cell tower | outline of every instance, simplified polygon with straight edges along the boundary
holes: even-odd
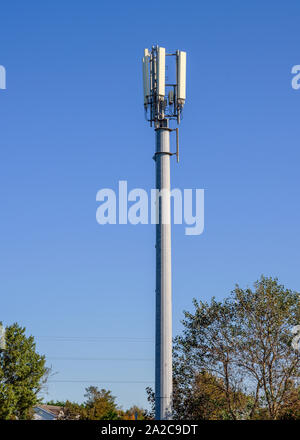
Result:
[[[151,51],[145,48],[143,60],[144,105],[146,118],[154,128],[156,133],[156,146],[154,158],[156,165],[156,216],[157,221],[156,228],[156,339],[155,362],[155,419],[160,420],[170,419],[172,410],[172,318],[171,261],[171,235],[170,182],[170,157],[175,154],[179,163],[179,151],[178,128],[170,128],[170,121],[173,120],[179,124],[186,97],[186,52],[180,50],[168,55],[163,47],[153,46]],[[171,83],[166,82],[166,56],[171,62],[175,57],[176,79]],[[170,151],[170,131],[176,131],[176,154]]]

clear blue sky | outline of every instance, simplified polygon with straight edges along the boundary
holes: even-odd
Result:
[[[112,383],[154,381],[154,318],[155,226],[99,226],[95,219],[97,190],[106,187],[116,188],[119,180],[128,180],[129,189],[137,187],[148,189],[154,186],[154,131],[144,122],[141,71],[141,58],[144,48],[156,43],[170,50],[185,49],[188,55],[187,98],[181,130],[181,163],[172,165],[172,187],[205,189],[205,232],[199,236],[184,236],[184,226],[173,226],[173,263],[174,335],[179,332],[183,309],[191,309],[192,297],[208,300],[214,295],[220,299],[229,294],[235,284],[250,285],[262,274],[276,276],[289,288],[299,290],[300,219],[299,194],[300,91],[291,89],[291,67],[300,62],[299,23],[300,4],[298,0],[282,1],[131,1],[12,1],[2,4],[0,15],[0,63],[7,69],[7,91],[0,90],[0,198],[1,206],[0,259],[1,319],[6,326],[16,321],[36,337],[39,351],[46,355],[56,374],[49,385],[48,399],[82,400],[87,381],[101,381],[96,385],[111,389],[125,408],[133,404],[146,405],[145,383]],[[139,360],[58,360],[59,357],[143,359]]]

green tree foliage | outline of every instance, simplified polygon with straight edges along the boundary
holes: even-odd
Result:
[[[77,420],[85,418],[85,414],[86,416],[84,405],[80,405],[78,404],[67,400],[66,402],[61,402],[64,403],[61,407],[61,412],[58,417],[58,419],[63,420]]]
[[[223,380],[214,376],[213,374],[203,371],[195,373],[193,380],[190,381],[189,386],[183,383],[178,382],[179,377],[175,372],[173,379],[173,415],[175,419],[192,420],[224,420],[233,418],[228,413],[227,397]],[[149,386],[146,390],[148,396],[148,400],[151,406],[149,417],[154,419],[155,409],[155,394]],[[245,407],[247,405],[250,397],[240,392],[235,395],[230,389],[229,393],[232,400],[238,397]]]
[[[23,328],[16,323],[6,328],[5,337],[6,347],[0,351],[0,419],[26,419],[31,417],[32,413],[32,407],[39,402],[38,394],[42,388],[46,380],[49,370],[45,365],[45,357],[40,355],[36,351],[36,347],[33,336],[25,337],[25,328]]]
[[[118,419],[118,415],[117,406],[115,402],[116,397],[112,396],[111,391],[103,389],[99,390],[97,387],[91,386],[86,389],[86,393],[85,395],[86,399],[85,406],[86,407],[85,411],[86,413],[84,418],[94,420],[114,420]]]
[[[299,386],[297,387],[292,387],[289,393],[288,399],[286,400],[285,405],[282,405],[279,412],[279,416],[278,418],[282,420],[300,420],[300,388]]]
[[[62,411],[63,413],[60,418],[61,419],[102,420],[115,420],[119,419],[119,410],[115,401],[116,397],[112,396],[111,391],[103,389],[99,390],[96,386],[91,386],[86,389],[86,393],[84,396],[86,399],[85,403],[81,405],[67,401],[64,406]]]
[[[205,371],[201,371],[195,375],[188,393],[189,397],[182,400],[178,385],[175,385],[175,398],[174,405],[177,411],[183,416],[182,418],[193,420],[212,420],[229,419],[231,418],[228,412],[228,405],[227,403],[228,395],[225,390],[225,385],[223,379],[215,377],[214,375]],[[237,393],[229,390],[229,395],[231,400],[239,401],[243,406],[247,405],[248,397],[241,392]]]
[[[76,403],[68,401],[64,402],[57,402],[61,404],[62,410],[59,419],[64,420],[120,420],[134,420],[137,413],[137,420],[144,420],[148,418],[145,410],[135,405],[125,411],[117,407],[114,396],[112,396],[111,391],[103,389],[99,390],[96,386],[91,386],[86,389],[86,395],[85,393],[86,402],[80,405]],[[52,400],[49,404],[54,404]]]
[[[184,312],[185,317],[183,334],[175,339],[174,362],[174,417],[179,418],[210,418],[251,419],[260,418],[273,419],[282,418],[286,408],[291,411],[291,402],[295,401],[295,388],[299,375],[299,351],[294,350],[291,345],[292,336],[291,328],[300,323],[299,294],[284,288],[276,279],[262,277],[254,285],[254,289],[242,289],[237,285],[230,297],[221,302],[212,299],[210,303],[194,300],[194,313]]]
[[[47,400],[46,405],[50,405],[55,406],[64,407],[66,405],[66,401],[62,401],[56,400],[57,401],[51,400],[49,401],[48,402]]]
[[[133,406],[125,411],[121,410],[119,410],[118,414],[120,419],[125,420],[147,420],[147,414],[146,410],[135,405],[133,405]]]

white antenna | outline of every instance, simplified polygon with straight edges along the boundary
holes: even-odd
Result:
[[[165,93],[165,48],[160,47],[158,48],[157,49],[157,60],[156,58],[157,64],[157,94],[159,98],[160,99],[164,99]]]
[[[146,50],[148,52],[147,48],[145,51],[145,55],[143,58],[143,79],[144,99],[144,105],[147,106],[148,102],[148,98],[150,95],[149,73],[149,58],[150,58],[148,54],[146,54]]]
[[[186,97],[186,52],[182,51],[178,51],[177,56],[177,98],[179,102],[179,104],[183,105],[185,101]]]

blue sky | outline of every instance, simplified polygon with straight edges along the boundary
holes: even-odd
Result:
[[[84,388],[92,383],[110,389],[124,408],[134,404],[146,406],[145,387],[154,381],[154,320],[155,226],[110,225],[100,226],[96,221],[96,192],[102,188],[117,188],[118,180],[128,180],[128,188],[154,188],[154,133],[144,120],[141,69],[143,49],[157,43],[171,51],[178,49],[187,50],[187,100],[180,129],[181,161],[172,163],[172,187],[205,189],[205,232],[199,236],[185,236],[183,226],[173,226],[173,302],[174,336],[179,332],[183,309],[191,309],[192,297],[209,300],[213,295],[220,299],[227,296],[237,282],[244,287],[253,283],[262,274],[276,276],[289,288],[299,290],[299,188],[300,92],[291,88],[291,67],[300,63],[299,34],[299,1],[189,1],[139,2],[55,1],[10,1],[0,7],[0,64],[7,69],[7,90],[0,90],[0,200],[1,204],[0,257],[1,319],[6,326],[16,321],[35,337],[39,351],[45,355],[56,373],[49,384],[47,399],[83,400]]]

